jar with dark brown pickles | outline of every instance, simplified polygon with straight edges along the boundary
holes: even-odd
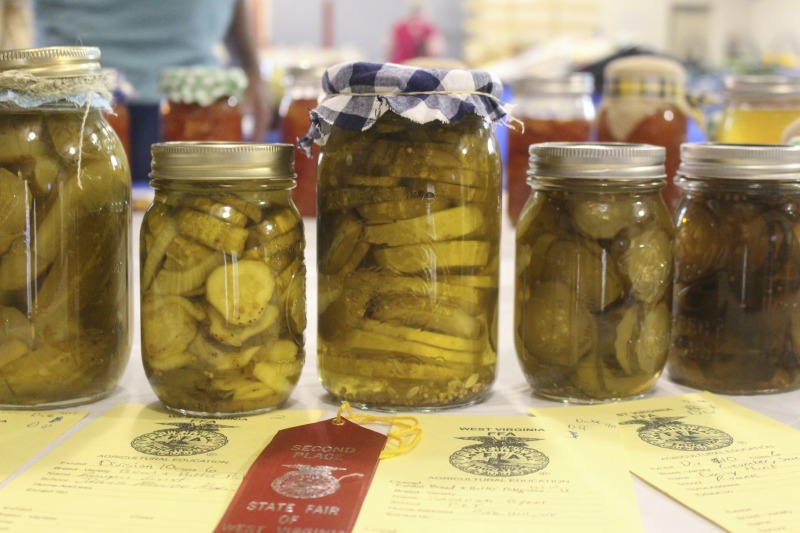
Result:
[[[517,354],[524,373],[535,394],[564,401],[589,402],[634,398],[644,395],[659,377],[666,362],[670,335],[673,259],[672,250],[673,224],[659,191],[664,185],[664,148],[647,145],[615,143],[544,143],[531,146],[529,180],[532,192],[517,224],[514,337]]]
[[[129,262],[131,242],[130,173],[123,147],[102,114],[109,109],[112,84],[100,71],[100,50],[87,46],[0,51],[0,272],[0,408],[53,408],[87,403],[111,394],[126,366],[131,348],[132,317],[129,295],[131,276]]]
[[[370,127],[358,132],[334,125],[320,153],[318,201],[318,368],[323,386],[334,398],[373,408],[437,409],[470,404],[483,398],[494,380],[497,360],[497,306],[498,300],[501,164],[491,120],[475,111],[447,123],[436,119],[422,124],[390,110],[381,115]],[[427,78],[445,76],[445,70],[398,67],[392,70],[401,77],[414,70]],[[487,85],[493,81],[486,72],[485,76]],[[384,88],[394,81],[384,80]]]
[[[146,374],[156,394],[168,409],[195,416],[234,416],[276,409],[288,398],[298,380],[304,360],[305,292],[304,234],[302,220],[289,195],[294,184],[293,146],[284,144],[178,142],[153,145],[151,183],[156,195],[142,223],[140,247],[142,357]]]
[[[784,391],[800,387],[800,146],[713,144],[684,144],[677,182],[683,192],[676,215],[674,304],[673,328],[668,370],[672,380],[697,388],[725,394],[752,394]]]

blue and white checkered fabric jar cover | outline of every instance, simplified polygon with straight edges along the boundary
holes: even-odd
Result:
[[[385,113],[390,110],[416,123],[427,123],[435,120],[445,123],[461,120],[467,113],[476,114],[495,122],[506,117],[507,111],[500,99],[503,92],[502,84],[496,76],[486,71],[458,69],[426,69],[388,63],[355,62],[341,64],[328,68],[322,77],[322,87],[325,95],[320,104],[310,112],[311,127],[306,136],[299,140],[300,147],[309,155],[313,143],[324,145],[333,126],[355,131],[366,131]]]

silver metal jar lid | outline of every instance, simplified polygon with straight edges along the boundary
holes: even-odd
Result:
[[[689,143],[681,145],[681,162],[677,175],[691,179],[717,178],[747,180],[773,180],[800,181],[800,146],[777,145],[704,143]]]
[[[152,158],[152,167],[150,175],[151,179],[196,180],[206,181],[213,180],[250,180],[254,179],[287,180],[293,181],[296,176],[294,168],[294,146],[290,144],[276,143],[212,142],[170,142],[154,144],[151,148]]]
[[[557,77],[527,76],[522,77],[515,80],[511,83],[513,92],[517,94],[565,95],[590,95],[594,89],[594,79],[589,73],[573,73],[565,76]]]
[[[735,75],[724,78],[725,93],[730,96],[748,99],[783,99],[800,98],[800,76],[776,75]]]
[[[666,149],[657,146],[631,143],[587,143],[552,142],[531,145],[529,149],[529,176],[537,178],[566,178],[623,181],[634,181],[660,179],[666,178],[664,166]]]
[[[101,55],[100,49],[95,47],[67,46],[54,47],[23,49],[0,51],[0,71],[23,71],[29,74],[41,77],[67,77],[97,75],[101,73],[100,59]]]

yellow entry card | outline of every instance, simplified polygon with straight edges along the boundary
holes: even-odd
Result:
[[[601,412],[590,407],[536,410],[535,417],[492,417],[433,415],[416,415],[423,430],[421,441],[409,453],[380,462],[354,531],[368,533],[438,531],[481,532],[492,531],[514,532],[518,531],[621,532],[638,531],[642,528],[613,410]]]
[[[798,531],[800,527],[800,506],[797,490],[800,485],[800,431],[745,408],[736,403],[708,393],[696,393],[685,395],[636,401],[618,405],[618,419],[632,470],[640,478],[729,531],[736,532],[781,532]]]
[[[87,416],[88,412],[21,411],[0,411],[0,468],[0,483],[31,459],[78,422]]]
[[[322,411],[279,411],[243,418],[211,420],[179,417],[141,405],[125,404],[113,408],[71,438],[0,490],[0,531],[33,533],[42,532],[194,532],[213,531],[253,460],[279,429],[317,421]]]

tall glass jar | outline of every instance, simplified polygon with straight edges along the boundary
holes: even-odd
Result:
[[[281,141],[293,144],[307,132],[309,124],[309,110],[315,108],[318,100],[322,93],[321,79],[324,69],[320,68],[298,66],[288,69],[285,75],[286,88],[279,108]],[[291,194],[302,216],[312,217],[316,216],[317,161],[320,150],[315,146],[312,153],[312,157],[304,157],[299,146],[296,150],[295,167],[297,178],[297,185]]]
[[[160,73],[159,84],[163,97],[160,111],[161,115],[161,140],[166,142],[177,141],[224,141],[235,142],[243,140],[242,120],[243,116],[240,107],[247,81],[245,73],[237,68],[204,67],[178,67],[166,69]]]
[[[680,145],[687,141],[689,118],[693,114],[685,98],[686,73],[679,62],[663,57],[642,55],[620,58],[609,63],[604,72],[603,98],[599,106],[596,124],[596,140],[600,142],[620,142],[652,144],[666,148],[665,165],[667,184],[661,191],[670,213],[674,211],[681,191],[672,183],[680,161]]]
[[[595,113],[592,95],[594,84],[591,75],[583,73],[574,73],[563,77],[547,78],[530,76],[516,80],[512,85],[515,117],[522,123],[520,128],[508,132],[507,184],[508,216],[512,224],[516,224],[520,213],[530,193],[526,179],[528,168],[528,150],[530,145],[545,142],[589,142]]]
[[[800,118],[800,76],[772,75],[742,75],[726,77],[725,82],[723,112],[717,130],[716,140],[721,143],[772,144],[779,144],[788,140],[784,135],[791,124]]]
[[[29,407],[53,408],[90,402],[109,395],[125,369],[131,346],[130,270],[129,263],[131,242],[130,175],[127,160],[120,141],[102,115],[111,98],[111,82],[100,73],[100,50],[84,46],[0,51],[0,212],[0,371],[0,408]]]
[[[363,109],[368,120],[374,105],[385,108],[375,122],[351,131],[352,115],[332,125],[322,147],[319,166],[318,211],[318,368],[322,384],[335,398],[367,407],[434,409],[470,404],[483,398],[490,388],[496,372],[501,172],[501,163],[491,120],[501,89],[499,81],[482,71],[455,71],[359,63],[329,68],[323,81],[332,107],[314,110],[323,121],[327,109],[343,109],[337,98],[360,99],[347,109]],[[457,80],[461,85],[431,90],[436,80]],[[445,123],[439,119],[455,109],[464,113]],[[400,115],[412,108],[418,113],[415,121]],[[423,80],[428,88],[415,86],[412,80]],[[465,98],[463,92],[471,87],[475,94]],[[414,105],[425,98],[424,110]],[[429,111],[438,119],[422,116]]]
[[[153,390],[168,409],[195,416],[233,416],[271,410],[281,405],[289,396],[299,378],[304,359],[305,291],[304,234],[302,220],[291,200],[291,189],[294,185],[293,146],[285,144],[178,142],[153,145],[151,183],[156,195],[144,218],[141,233],[141,310],[142,354],[145,370]]]
[[[588,402],[633,398],[644,395],[660,376],[668,354],[671,316],[673,224],[659,191],[664,185],[664,148],[646,145],[629,144],[544,143],[530,147],[530,183],[533,190],[517,224],[514,333],[517,356],[535,394],[565,401]]]
[[[800,146],[712,144],[684,144],[678,181],[683,194],[676,216],[674,312],[672,340],[668,367],[671,378],[686,385],[714,392],[730,394],[748,394],[784,391],[800,387],[800,202]]]

